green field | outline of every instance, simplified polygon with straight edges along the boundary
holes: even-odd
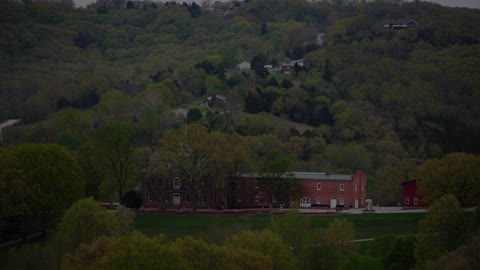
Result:
[[[246,216],[206,216],[159,214],[141,214],[136,216],[136,229],[145,234],[151,236],[164,234],[173,239],[182,236],[189,236],[200,237],[208,240],[221,241],[224,237],[232,234],[244,229],[250,229],[254,230],[268,227],[270,220],[270,215],[266,214],[257,214]],[[408,213],[404,214],[373,214],[351,215],[310,216],[311,224],[313,230],[322,230],[327,228],[329,222],[336,218],[348,219],[355,224],[356,232],[356,239],[373,238],[383,234],[391,233],[396,235],[415,234],[417,229],[418,222],[425,217],[425,213]]]

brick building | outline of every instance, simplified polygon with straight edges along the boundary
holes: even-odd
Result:
[[[293,172],[291,177],[297,181],[301,188],[299,196],[295,200],[289,196],[279,198],[275,197],[267,184],[268,180],[263,176],[255,174],[248,174],[241,177],[234,194],[228,192],[229,188],[223,183],[216,183],[209,179],[203,181],[200,189],[194,194],[187,182],[174,175],[152,174],[146,179],[142,189],[144,207],[165,209],[170,208],[192,208],[195,199],[197,208],[217,208],[232,207],[245,208],[268,207],[289,207],[294,200],[301,207],[325,207],[334,208],[338,206],[345,207],[361,208],[365,207],[366,187],[366,176],[363,171],[357,171],[353,174],[334,174],[314,172]]]
[[[402,189],[402,201],[401,206],[405,208],[415,208],[420,207],[418,208],[428,207],[429,205],[430,204],[424,202],[423,200],[423,196],[418,192],[417,180],[412,180],[401,183]]]
[[[366,190],[366,176],[363,171],[356,171],[354,175],[338,174],[316,173],[295,173],[297,179],[299,179],[303,189],[303,196],[301,196],[299,202],[301,207],[320,206],[327,206],[334,209],[337,205],[341,206],[357,208],[365,208]]]

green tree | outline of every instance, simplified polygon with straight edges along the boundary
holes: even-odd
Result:
[[[303,252],[305,248],[309,248],[310,240],[312,236],[311,234],[310,221],[309,217],[302,215],[297,207],[293,206],[288,213],[283,216],[279,215],[271,215],[270,220],[270,227],[273,232],[280,236],[285,243],[292,249],[293,254],[297,256]]]
[[[379,258],[372,257],[364,255],[354,254],[348,256],[340,265],[337,269],[338,270],[380,270],[384,269],[381,262]]]
[[[120,119],[126,115],[130,114],[133,110],[133,99],[121,92],[116,90],[113,90],[102,94],[99,104],[95,106],[94,110],[97,114],[97,117],[103,116],[104,118],[109,119],[113,118]]]
[[[290,197],[296,198],[300,191],[300,187],[299,182],[295,179],[291,173],[295,165],[295,161],[289,157],[276,151],[274,151],[260,165],[260,171],[265,179],[266,178],[268,182],[268,186],[273,196],[272,200],[273,199],[280,200]]]
[[[205,128],[194,125],[189,125],[176,130],[167,131],[164,136],[160,141],[159,154],[160,152],[160,167],[174,173],[187,183],[193,194],[198,195],[197,193],[207,177],[216,175],[215,167],[217,163],[215,161],[219,156],[217,144],[213,137]],[[197,196],[193,196],[193,211],[196,212]]]
[[[97,148],[96,143],[92,140],[87,140],[76,150],[75,156],[78,161],[80,166],[84,172],[85,180],[85,196],[91,196],[96,199],[99,199],[100,195],[100,186],[105,177],[106,172],[104,164],[101,155],[100,149]]]
[[[114,214],[118,222],[120,230],[120,234],[123,235],[130,233],[135,231],[135,212],[132,210],[122,205],[115,210]]]
[[[28,201],[34,190],[28,185],[26,173],[22,171],[22,166],[15,152],[15,148],[11,147],[2,147],[0,150],[0,156],[2,157],[0,160],[0,194],[3,194],[0,198],[0,224],[4,222],[6,218],[23,215],[28,213],[30,206]]]
[[[136,132],[134,126],[128,123],[120,122],[109,122],[97,130],[95,136],[95,144],[101,159],[103,163],[113,176],[116,186],[118,194],[118,201],[121,202],[129,178],[133,176],[135,168],[134,160],[135,140]]]
[[[355,248],[354,238],[355,232],[354,224],[346,219],[335,219],[329,223],[326,232],[318,234],[314,239],[312,246],[308,251],[308,256],[305,262],[310,265],[309,269],[335,269],[341,264],[342,260],[352,254]]]
[[[233,236],[226,240],[225,245],[226,247],[230,247],[238,249],[248,250],[257,252],[263,255],[270,256],[273,262],[272,270],[281,269],[295,269],[295,259],[289,247],[282,241],[280,237],[269,230],[264,230],[259,232],[245,231]]]
[[[135,270],[146,269],[189,269],[181,256],[181,251],[177,248],[168,245],[164,237],[149,238],[137,233],[117,238],[111,238],[101,237],[89,244],[81,245],[79,249],[73,254],[67,254],[64,258],[62,264],[62,269],[109,269],[116,270],[131,269]]]
[[[257,252],[248,250],[244,250],[231,247],[224,247],[188,237],[177,240],[172,245],[172,246],[182,251],[182,257],[189,267],[191,269],[207,269],[217,270],[226,269],[272,269],[272,260],[269,256],[263,255]]]
[[[382,205],[389,205],[394,206],[399,202],[401,195],[401,188],[400,184],[407,179],[402,176],[404,176],[402,171],[400,167],[388,165],[377,170],[375,176],[376,177],[375,182],[376,192],[375,201]]]
[[[226,175],[226,184],[228,200],[228,207],[235,208],[238,201],[238,193],[239,193],[243,178],[243,174],[252,172],[254,166],[247,146],[241,136],[233,134],[228,136],[222,136],[218,139],[220,148],[220,153],[226,153],[219,159],[221,171]]]
[[[438,199],[429,209],[425,218],[420,224],[415,244],[415,261],[420,268],[424,268],[427,262],[438,258],[447,252],[453,250],[463,243],[469,235],[471,229],[458,199],[453,194],[447,194]]]
[[[450,153],[439,159],[430,159],[426,161],[418,168],[417,175],[420,192],[424,195],[425,201],[432,202],[447,194],[452,194],[456,196],[462,205],[470,205],[480,203],[480,182],[478,178],[480,174],[480,155],[461,153]]]
[[[327,144],[324,154],[330,164],[330,167],[332,170],[337,169],[343,169],[352,170],[361,169],[368,170],[372,167],[371,161],[370,154],[364,145],[355,143],[343,144]]]
[[[173,90],[168,87],[162,82],[154,83],[147,86],[147,87],[143,92],[139,94],[137,98],[144,104],[155,108],[157,112],[162,112],[171,107],[177,105],[176,94]]]
[[[161,236],[154,238],[148,238],[140,234],[131,234],[125,237],[115,238],[100,237],[90,244],[82,244],[74,253],[65,255],[62,264],[62,269],[184,269],[207,269],[218,270],[222,269],[233,270],[243,269],[247,270],[268,269],[272,269],[272,258],[255,251],[235,248],[231,247],[219,246],[189,237],[178,239],[172,243],[167,242],[165,237]]]
[[[83,269],[87,270],[102,269],[106,270],[113,269],[111,265],[110,259],[108,256],[109,252],[111,252],[116,242],[118,242],[116,238],[109,238],[102,236],[95,240],[90,244],[81,244],[79,248],[75,252],[71,253],[65,255],[62,260],[61,269],[66,270],[72,270]]]
[[[71,108],[66,108],[57,112],[54,119],[57,141],[60,144],[66,147],[71,150],[78,148],[82,141],[86,139],[88,134],[93,128],[93,118],[91,112],[83,112],[77,109]]]
[[[123,197],[122,200],[122,204],[129,208],[139,209],[142,205],[142,196],[140,192],[133,190],[129,190],[131,191],[126,192]]]
[[[466,270],[480,269],[480,262],[478,253],[480,248],[480,237],[477,235],[474,237],[465,244],[453,251],[448,253],[436,260],[432,261],[428,263],[426,269],[431,270],[463,269]]]
[[[110,212],[103,208],[100,204],[90,197],[85,199],[80,200],[75,203],[66,211],[63,219],[58,226],[56,232],[53,242],[60,256],[66,253],[73,251],[83,243],[90,243],[97,238],[101,236],[111,237],[120,235],[120,224],[114,213]]]
[[[181,250],[175,247],[169,246],[164,238],[160,237],[156,238],[148,238],[140,234],[133,234],[120,238],[109,253],[109,256],[112,269],[123,270],[160,269],[190,269],[181,255]]]
[[[268,74],[268,72],[264,67],[264,66],[267,62],[266,56],[263,54],[259,54],[252,58],[251,63],[251,69],[254,70],[256,75],[263,78]]]
[[[194,109],[190,109],[187,114],[187,120],[190,124],[190,122],[194,122],[199,121],[202,117],[202,112],[197,108],[192,108]]]
[[[31,187],[33,191],[28,201],[30,214],[38,221],[41,229],[45,230],[53,220],[54,216],[62,213],[74,202],[82,197],[84,193],[84,184],[83,173],[78,163],[65,149],[58,145],[54,144],[39,144],[27,143],[18,146],[16,149],[16,154],[20,162],[22,169],[27,179],[27,185]]]
[[[285,243],[289,246],[296,259],[297,269],[308,269],[308,253],[313,243],[312,238],[314,235],[311,226],[311,221],[309,217],[301,214],[295,204],[286,215],[271,215],[270,220],[270,227],[273,232],[280,236]]]
[[[414,253],[414,249],[415,237],[411,236],[402,236],[398,237],[392,234],[388,234],[386,235],[382,235],[379,237],[375,238],[375,240],[368,243],[367,250],[367,254],[380,259],[385,269],[399,270],[406,269],[412,269],[415,264]]]

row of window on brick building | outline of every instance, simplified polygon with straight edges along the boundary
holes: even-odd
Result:
[[[410,198],[408,197],[404,197],[404,204],[406,205],[410,205]],[[413,205],[419,205],[419,199],[418,197],[414,197],[413,200]]]
[[[159,177],[157,177],[150,182],[149,185],[153,185],[162,186],[163,179]],[[181,186],[181,182],[180,178],[177,177],[173,179],[173,188],[175,189],[179,189]],[[345,189],[344,184],[339,184],[339,190],[342,191]],[[169,182],[171,182],[167,179],[165,179],[165,186],[169,187]],[[321,183],[317,183],[317,190],[321,190]],[[201,184],[200,186],[204,187],[206,184],[206,180],[204,180]],[[355,191],[357,191],[358,187],[356,183],[355,186]],[[188,185],[189,184],[185,183],[185,187],[188,187]]]
[[[172,180],[166,179],[164,180],[160,177],[156,177],[147,185],[151,186],[163,186],[163,182],[166,187],[169,187],[169,182],[172,181],[172,186],[175,191],[181,188],[181,182],[180,178],[176,177]],[[195,201],[202,203],[206,203],[208,198],[208,194],[199,194],[191,195],[187,193],[183,195],[183,202],[191,202],[191,196],[195,196]],[[166,192],[162,198],[162,194],[156,194],[157,198],[154,199],[160,202],[162,199],[166,202],[169,202],[172,193]],[[218,194],[216,193],[210,196],[213,196],[213,202],[218,202],[226,200],[226,194]],[[154,200],[152,192],[148,190],[147,195],[147,200],[150,201]],[[301,203],[305,203],[307,204],[311,203],[309,198],[302,198]],[[339,191],[344,191],[345,187],[344,184],[339,184]],[[316,204],[322,204],[321,197],[316,197]],[[339,204],[342,205],[344,204],[344,198],[339,198]],[[321,183],[317,183],[316,189],[320,191],[321,189]],[[201,183],[202,187],[206,186],[206,181]],[[173,196],[181,196],[177,193],[173,193]],[[185,187],[188,188],[188,183],[184,182]],[[355,191],[357,191],[358,187],[355,183]],[[237,197],[237,200],[241,202],[240,197]],[[418,203],[418,198],[414,198],[417,199],[417,205]],[[302,200],[309,200],[304,202]]]

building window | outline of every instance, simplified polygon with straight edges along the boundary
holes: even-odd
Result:
[[[176,179],[175,177],[173,183],[174,189],[179,189],[180,187],[180,180],[178,177]]]
[[[152,193],[151,192],[147,192],[147,195],[148,201],[152,201]]]
[[[321,204],[321,197],[317,197],[316,200],[316,204]]]
[[[169,202],[170,194],[167,193],[165,196],[165,202]]]
[[[405,205],[409,205],[409,197],[404,197],[404,203]]]
[[[340,198],[339,201],[339,205],[344,205],[344,198]]]
[[[201,196],[201,203],[206,203],[207,199],[207,195],[203,194]]]
[[[317,183],[317,190],[321,190],[321,183]]]
[[[419,204],[419,200],[418,197],[414,197],[413,202],[414,205],[418,205]]]
[[[301,199],[300,200],[300,207],[309,207],[311,206],[311,202],[310,198],[303,198]]]
[[[190,202],[190,195],[189,194],[185,194],[184,199],[185,202]]]
[[[340,184],[340,191],[344,191],[344,184]]]

